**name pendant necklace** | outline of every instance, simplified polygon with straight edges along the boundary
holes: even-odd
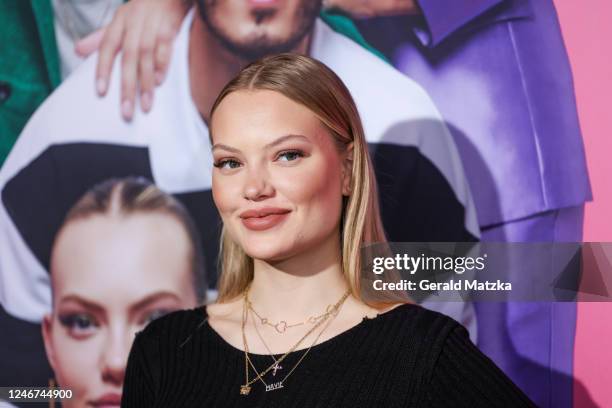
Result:
[[[341,306],[349,295],[348,290],[343,296],[333,307],[329,308],[306,334],[287,352],[278,359],[276,359],[271,352],[270,355],[274,362],[263,371],[261,373],[257,370],[249,356],[249,351],[245,328],[249,310],[248,289],[245,292],[245,297],[241,327],[242,333],[245,356],[245,382],[240,388],[240,394],[245,396],[249,394],[251,389],[251,385],[259,380],[265,385],[266,392],[277,390],[284,387],[284,383],[287,379],[300,364],[313,347],[318,341],[323,333],[329,326],[332,321],[331,316],[336,317]],[[282,368],[280,365],[291,353],[295,351],[303,341],[325,322],[327,323],[298,361],[282,380],[274,383],[267,384],[263,379],[266,374],[272,370],[276,371]],[[249,380],[249,365],[256,374],[255,378]],[[266,349],[270,352],[269,346],[263,342]]]
[[[321,331],[314,340],[308,349],[304,352],[302,356],[286,376],[280,381],[274,383],[268,384],[261,378],[262,383],[266,386],[266,391],[270,391],[283,388],[283,384],[291,374],[303,360],[314,345],[318,343],[318,341],[322,335],[327,329],[337,314],[331,314],[332,318],[326,317],[329,320],[324,325]],[[272,370],[272,374],[275,378],[277,371],[283,369],[265,341],[255,323],[254,315],[251,315],[255,330],[260,340],[274,362],[274,365]],[[249,356],[250,365],[256,373],[258,372]]]

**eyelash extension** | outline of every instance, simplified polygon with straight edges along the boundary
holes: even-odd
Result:
[[[231,162],[240,163],[239,161],[232,159],[223,159],[213,163],[213,166],[217,168],[221,168],[222,166],[228,162]]]
[[[290,150],[285,150],[278,153],[276,156],[275,160],[277,160],[282,156],[286,154],[294,154],[301,158],[305,157],[306,155],[302,150],[296,149],[288,149]],[[239,164],[241,163],[237,160],[228,158],[229,159],[222,159],[213,163],[213,166],[217,168],[222,168],[226,163],[231,162]]]
[[[300,157],[305,157],[305,153],[301,150],[297,149],[289,149],[291,150],[286,150],[282,151],[277,154],[276,159],[277,160],[283,155],[291,153],[295,154]]]

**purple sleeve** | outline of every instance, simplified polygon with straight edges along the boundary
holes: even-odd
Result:
[[[425,18],[427,25],[427,29],[415,28],[415,32],[419,39],[425,46],[432,47],[436,46],[443,40],[491,8],[505,1],[504,0],[418,0],[419,5]]]

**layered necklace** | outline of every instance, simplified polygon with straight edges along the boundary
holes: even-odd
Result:
[[[251,392],[251,387],[255,382],[260,381],[265,385],[266,392],[277,390],[284,387],[284,383],[300,364],[312,348],[317,342],[339,312],[341,307],[350,294],[349,290],[341,297],[339,301],[332,305],[328,305],[326,312],[320,315],[308,317],[305,321],[294,324],[288,324],[285,320],[275,324],[268,319],[256,313],[248,297],[248,287],[244,294],[244,302],[241,326],[245,359],[245,382],[240,388],[240,395],[247,395]],[[313,327],[308,330],[305,335],[284,354],[280,358],[276,359],[257,328],[255,320],[256,315],[262,325],[268,325],[275,328],[280,334],[284,333],[286,329],[303,325],[307,323],[313,324]],[[256,332],[274,362],[261,372],[257,370],[249,356],[249,349],[245,331],[246,323],[248,319],[249,311],[253,312],[252,319]],[[283,368],[280,364],[293,352],[297,349],[304,340],[324,324],[326,324],[295,364],[282,380],[271,383],[265,382],[263,378],[266,374],[273,370],[273,376],[276,377],[277,371]],[[254,378],[249,379],[249,367],[251,367],[256,374]]]

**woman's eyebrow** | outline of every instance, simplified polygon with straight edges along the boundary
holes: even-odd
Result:
[[[269,143],[264,147],[267,149],[273,147],[286,141],[292,139],[297,139],[310,143],[312,142],[304,135],[293,134],[289,134],[280,137],[273,141]]]
[[[223,144],[215,144],[211,149],[211,151],[216,151],[214,150],[221,149],[226,150],[235,153],[240,153],[240,150]]]
[[[303,135],[293,134],[289,134],[280,137],[264,146],[265,149],[268,149],[284,142],[291,139],[297,139],[308,143],[312,143],[307,137]],[[215,144],[211,149],[212,152],[218,149],[222,149],[230,152],[237,153],[242,153],[239,149],[223,144]]]
[[[64,303],[73,302],[77,303],[90,310],[94,310],[100,312],[104,310],[103,307],[91,301],[87,300],[80,296],[75,294],[69,294],[61,298],[59,304]]]

